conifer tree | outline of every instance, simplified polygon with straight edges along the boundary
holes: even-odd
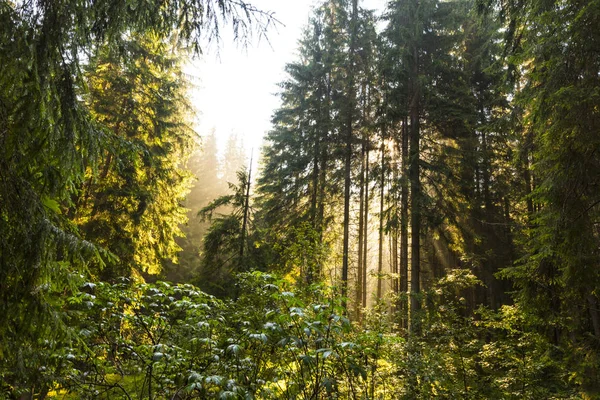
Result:
[[[493,275],[499,268],[509,264],[511,244],[504,228],[490,228],[495,224],[509,223],[506,216],[506,196],[492,190],[506,191],[509,174],[492,176],[492,163],[508,163],[506,156],[492,157],[491,146],[507,145],[507,135],[496,134],[500,119],[506,114],[505,87],[501,84],[500,65],[497,61],[499,48],[493,43],[496,25],[485,25],[469,13],[469,2],[457,1],[451,3],[399,1],[390,3],[386,18],[390,23],[384,32],[386,65],[383,70],[393,84],[388,86],[390,124],[395,124],[402,137],[399,144],[403,167],[398,188],[401,192],[400,229],[400,292],[406,291],[407,253],[411,255],[410,269],[413,315],[419,308],[418,293],[421,286],[444,273],[442,267],[462,266],[474,270],[490,289],[473,299],[474,303],[499,304],[502,294]],[[421,270],[421,253],[431,260],[429,270]],[[492,239],[503,240],[503,250],[488,244]],[[410,214],[411,247],[409,252],[407,220]],[[429,237],[422,247],[420,243],[422,233]],[[481,249],[478,244],[485,237],[487,248]],[[439,237],[437,245],[431,240],[432,234]],[[430,276],[427,282],[422,282],[424,276]]]
[[[99,48],[97,55],[90,60],[88,71],[90,92],[88,102],[93,118],[104,127],[113,144],[106,152],[98,176],[91,176],[85,181],[79,199],[74,203],[73,220],[78,225],[84,239],[97,244],[118,257],[97,271],[104,281],[130,275],[132,270],[144,273],[158,274],[162,267],[162,260],[174,258],[178,247],[175,242],[175,236],[182,236],[178,226],[184,221],[185,212],[180,204],[186,192],[189,180],[182,168],[181,160],[185,160],[192,145],[193,132],[185,122],[188,110],[184,90],[185,84],[176,54],[153,35],[135,37],[123,44],[119,53],[110,48]]]
[[[409,0],[392,2],[388,5],[389,10],[387,18],[390,22],[386,35],[398,64],[391,78],[399,89],[399,115],[406,115],[410,123],[408,129],[409,146],[408,153],[408,179],[410,183],[410,223],[411,239],[410,286],[411,294],[410,301],[411,319],[414,325],[417,320],[415,316],[420,308],[419,296],[421,281],[421,238],[422,208],[423,204],[421,184],[420,162],[421,156],[421,119],[424,112],[423,107],[424,91],[423,84],[427,76],[428,58],[432,55],[424,52],[425,41],[428,34],[436,35],[430,26],[432,19],[432,13],[436,6],[434,1],[421,2]],[[412,329],[419,329],[415,325]]]
[[[210,221],[210,226],[203,240],[202,261],[197,280],[197,284],[209,293],[221,296],[233,295],[232,286],[236,273],[248,271],[255,266],[248,253],[251,229],[253,217],[252,209],[249,201],[251,182],[251,170],[240,169],[237,183],[229,183],[230,193],[216,198],[198,212],[199,218]]]
[[[333,99],[337,73],[335,63],[338,57],[335,42],[337,38],[336,30],[326,25],[332,19],[328,16],[331,9],[324,6],[317,9],[300,44],[300,61],[288,64],[286,68],[290,78],[281,84],[282,107],[275,112],[273,119],[274,127],[267,137],[269,144],[264,150],[264,165],[259,182],[259,198],[262,224],[277,228],[270,230],[270,242],[292,243],[298,228],[307,222],[322,244],[325,240],[325,226],[329,219],[325,204],[330,199],[337,197],[337,191],[331,181],[332,177],[335,123],[332,118],[335,106]],[[310,262],[303,278],[310,282],[320,279],[322,266]]]
[[[214,130],[207,135],[198,138],[200,143],[196,147],[185,168],[193,175],[190,191],[185,200],[185,205],[187,209],[187,222],[181,228],[185,236],[176,240],[182,249],[178,254],[176,263],[166,263],[164,276],[166,280],[174,282],[188,282],[199,273],[201,258],[202,240],[210,225],[208,222],[201,222],[197,215],[200,209],[208,205],[211,201],[226,193],[225,184],[219,175],[220,167],[218,160],[218,152],[216,134]]]
[[[358,100],[361,88],[365,88],[364,96],[370,96],[373,70],[375,32],[372,14],[356,7],[355,54],[351,63],[343,49],[350,50],[351,29],[349,4],[339,1],[328,1],[316,9],[300,47],[300,61],[286,66],[290,78],[282,84],[282,107],[275,112],[273,120],[274,128],[267,136],[269,144],[264,151],[264,165],[259,182],[260,223],[278,229],[270,229],[268,242],[293,243],[299,227],[308,223],[323,245],[336,229],[324,229],[336,214],[346,214],[337,210],[339,202],[345,202],[345,185],[348,175],[354,176],[356,166],[353,160],[365,121]],[[340,275],[345,288],[350,277],[349,265],[350,253],[349,220],[339,220],[343,232],[348,225],[347,260],[343,260]],[[303,279],[311,281],[321,276],[321,264],[309,267]],[[348,135],[349,122],[355,126]],[[350,180],[348,190],[355,186]],[[355,216],[348,211],[348,218]],[[346,241],[342,236],[342,248]]]
[[[98,268],[112,257],[99,244],[83,240],[76,226],[71,223],[72,210],[91,174],[101,175],[109,151],[114,151],[117,144],[85,102],[88,94],[83,67],[99,47],[117,50],[131,38],[153,32],[161,42],[177,31],[179,41],[190,44],[198,53],[207,40],[218,40],[221,25],[231,23],[240,41],[248,40],[253,32],[261,34],[274,19],[270,13],[261,12],[245,2],[224,0],[117,2],[43,1],[17,2],[2,0],[0,4],[0,135],[0,238],[0,318],[5,322],[0,332],[4,339],[0,347],[0,352],[7,357],[5,366],[17,368],[17,352],[7,346],[20,347],[29,338],[34,346],[42,331],[53,332],[59,324],[49,325],[49,320],[54,321],[48,298],[50,291],[62,292],[77,285],[73,282],[92,260]],[[140,249],[134,258],[126,261],[146,266],[155,265],[159,257],[171,254],[172,246],[161,247],[152,241],[172,238],[174,220],[163,222],[145,218],[144,211],[153,209],[153,216],[165,210],[172,216],[177,195],[163,201],[160,210],[146,200],[157,197],[157,193],[140,193],[138,201],[126,205],[132,213],[139,212],[139,223],[161,228],[146,235],[140,229],[138,239],[152,244],[146,249]],[[152,177],[132,174],[125,170],[134,166],[114,160],[109,163],[117,166],[137,181]],[[176,143],[158,143],[150,149],[160,158],[160,147],[180,146]],[[151,166],[150,152],[133,158],[139,163]],[[163,113],[169,111],[158,108],[151,112]],[[122,143],[120,150],[126,151],[127,143]]]
[[[600,3],[571,0],[562,2],[529,0],[518,9],[511,2],[500,8],[507,19],[506,40],[514,62],[512,70],[520,73],[517,87],[516,106],[523,111],[521,153],[525,155],[525,187],[531,194],[525,199],[529,228],[525,230],[525,257],[515,266],[506,271],[518,288],[517,300],[534,326],[549,337],[555,345],[565,344],[569,349],[566,362],[574,363],[574,376],[579,377],[585,388],[598,388],[598,350],[589,340],[597,341],[600,336],[598,289],[600,285],[597,220],[600,210],[598,135],[599,115],[600,60],[597,56],[600,40],[596,27],[600,19]],[[587,362],[580,362],[584,356]]]

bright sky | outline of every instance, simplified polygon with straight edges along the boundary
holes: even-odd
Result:
[[[227,27],[222,28],[223,40],[218,57],[214,49],[208,51],[201,60],[197,60],[188,72],[198,79],[198,89],[192,92],[192,101],[199,113],[198,133],[205,136],[212,128],[216,129],[219,146],[223,147],[229,134],[234,133],[241,137],[248,152],[254,147],[255,161],[262,144],[262,137],[270,128],[270,120],[272,113],[279,105],[279,98],[273,94],[278,92],[277,84],[285,79],[284,67],[286,63],[296,60],[297,43],[301,36],[303,28],[307,25],[312,7],[321,2],[316,0],[250,0],[258,9],[274,11],[277,19],[283,24],[272,30],[269,35],[269,41],[255,42],[245,50],[238,47],[226,38]],[[358,4],[373,9],[383,9],[386,0],[364,0]]]

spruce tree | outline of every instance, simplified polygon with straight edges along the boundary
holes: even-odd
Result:
[[[511,2],[500,9],[507,18],[506,40],[514,71],[521,73],[515,107],[521,108],[523,116],[521,146],[521,154],[525,155],[523,166],[526,170],[524,185],[531,195],[526,198],[528,227],[524,232],[525,256],[515,267],[507,269],[506,274],[513,279],[518,289],[516,299],[534,326],[546,335],[556,345],[565,345],[569,350],[563,362],[573,363],[573,375],[579,378],[585,390],[593,390],[598,387],[598,350],[591,342],[600,338],[600,319],[598,309],[598,290],[600,286],[597,221],[600,210],[598,135],[599,113],[600,62],[597,54],[600,47],[600,37],[596,28],[600,19],[600,3],[593,1],[532,1],[525,1],[518,11]]]
[[[93,117],[111,138],[111,146],[104,155],[98,176],[91,175],[85,182],[71,214],[84,239],[101,246],[117,257],[95,272],[105,281],[121,276],[130,276],[132,272],[156,274],[160,272],[163,260],[175,258],[178,247],[175,242],[175,236],[182,236],[178,226],[184,221],[185,211],[180,204],[187,190],[189,179],[181,167],[180,161],[186,159],[192,144],[193,132],[185,122],[188,108],[184,92],[185,83],[176,53],[169,50],[168,44],[148,34],[123,43],[119,52],[107,47],[100,48],[87,67],[90,92],[87,101]]]
[[[222,24],[232,24],[240,41],[248,40],[253,32],[261,34],[273,20],[272,15],[258,10],[245,2],[221,1],[160,1],[126,2],[34,1],[22,3],[2,0],[0,4],[0,63],[2,70],[0,77],[0,180],[0,287],[2,292],[0,318],[5,322],[0,332],[4,339],[0,351],[6,358],[1,369],[17,370],[19,365],[17,349],[27,347],[24,343],[34,346],[42,331],[55,333],[60,325],[48,302],[49,292],[70,290],[91,261],[97,266],[113,258],[99,244],[83,240],[77,226],[71,222],[73,208],[91,174],[100,175],[109,151],[114,151],[115,142],[85,102],[88,90],[83,67],[99,48],[109,47],[114,50],[124,47],[130,38],[153,32],[161,42],[176,32],[180,41],[200,51],[206,40],[217,40]],[[160,210],[146,200],[157,197],[157,193],[143,193],[135,204],[128,204],[132,213],[139,212],[139,224],[161,226],[159,230],[137,238],[148,243],[158,239],[168,243],[174,232],[174,219],[165,222],[149,220],[144,211],[152,209],[155,216],[166,208],[171,216],[177,195],[163,201]],[[162,248],[154,243],[147,249],[136,249],[138,259],[128,260],[146,266],[155,265],[159,257],[170,254],[174,248],[169,244]],[[141,153],[136,162],[150,164],[149,153]],[[161,153],[160,147],[172,144],[158,143],[149,150]],[[113,160],[124,171],[133,166]],[[169,111],[157,108],[152,112],[163,113]],[[142,180],[151,176],[136,176]]]

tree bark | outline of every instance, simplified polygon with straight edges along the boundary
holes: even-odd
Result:
[[[363,266],[362,271],[363,277],[362,281],[363,285],[362,294],[362,303],[365,308],[367,305],[367,297],[368,283],[367,278],[368,266],[367,262],[368,250],[368,246],[369,202],[369,160],[370,148],[369,150],[370,143],[367,137],[366,151],[365,182],[365,196],[364,219],[364,225],[363,244],[362,242],[363,250],[363,260],[362,264]]]
[[[402,127],[402,153],[401,200],[400,233],[401,237],[400,250],[400,291],[403,296],[406,296],[408,289],[408,209],[409,205],[408,170],[408,163],[409,159],[408,154],[408,122],[406,117],[404,117]],[[406,299],[402,299],[400,305],[402,324],[402,328],[408,328],[408,305]]]
[[[383,263],[383,239],[384,231],[383,227],[384,211],[384,200],[385,178],[385,131],[382,132],[381,153],[381,163],[380,186],[380,198],[379,221],[378,265],[377,273],[377,301],[381,300],[382,294],[382,285]]]
[[[359,211],[358,244],[358,253],[357,276],[357,283],[355,300],[356,308],[356,319],[360,320],[361,316],[362,300],[363,276],[363,247],[364,225],[364,206],[365,164],[365,148],[364,137],[361,152],[361,167],[360,176]]]
[[[410,306],[411,316],[411,324],[409,328],[412,333],[418,333],[419,329],[417,321],[417,314],[420,309],[420,302],[419,298],[420,290],[420,242],[421,220],[421,196],[420,173],[420,102],[419,71],[419,57],[417,44],[413,43],[412,47],[412,57],[410,71],[410,82],[411,90],[409,115],[410,114],[410,151],[409,155],[410,161],[410,168],[409,173],[411,196],[411,296]]]
[[[248,214],[249,206],[249,196],[251,184],[252,164],[253,160],[253,156],[251,156],[249,168],[248,178],[245,197],[244,204],[243,217],[241,234],[240,239],[240,267],[242,267],[241,263],[243,262],[244,253],[245,247],[245,235],[247,227]]]
[[[354,62],[357,34],[358,0],[353,0],[352,7],[352,16],[350,24],[351,33],[349,53],[350,60],[348,66],[348,78],[347,97],[346,124],[345,146],[344,177],[344,208],[343,231],[343,245],[342,268],[342,288],[341,293],[344,299],[347,295],[349,259],[349,230],[350,208],[351,167],[353,131],[354,105],[355,101],[354,96]],[[346,302],[343,299],[345,307]]]

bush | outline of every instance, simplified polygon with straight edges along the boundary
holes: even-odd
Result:
[[[366,312],[361,325],[352,323],[345,315],[342,299],[330,288],[316,284],[295,293],[286,281],[256,271],[237,276],[237,300],[222,301],[202,292],[192,285],[148,284],[123,280],[119,283],[86,283],[67,297],[56,294],[54,305],[66,327],[62,334],[41,336],[31,350],[21,350],[22,367],[19,374],[3,371],[4,394],[13,398],[28,392],[38,398],[57,396],[64,398],[145,399],[163,398],[178,399],[424,399],[441,398],[498,399],[579,398],[558,350],[528,327],[524,314],[515,306],[506,306],[496,312],[482,308],[474,314],[467,311],[462,294],[478,282],[467,271],[455,271],[438,282],[431,291],[422,293],[425,306],[418,317],[422,334],[404,336],[394,330],[393,320],[385,306]]]

